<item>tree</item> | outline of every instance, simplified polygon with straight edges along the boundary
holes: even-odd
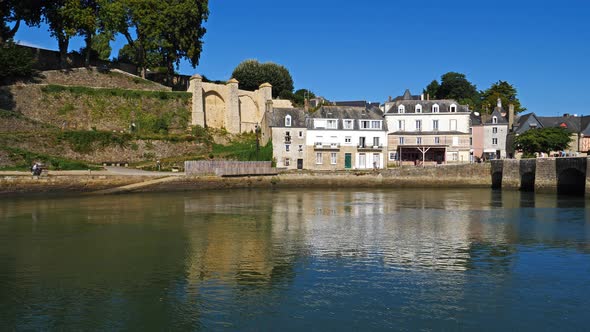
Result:
[[[515,114],[517,114],[527,109],[522,107],[520,102],[517,97],[517,93],[516,89],[512,85],[505,81],[500,80],[492,85],[491,87],[481,93],[481,110],[487,113],[491,113],[496,105],[497,103],[497,99],[500,98],[502,102],[503,107],[507,108],[509,104],[514,104]]]
[[[13,39],[17,31],[19,30],[21,22],[25,22],[28,26],[38,26],[41,20],[41,9],[43,6],[43,1],[35,0],[0,0],[0,18],[2,22],[0,26],[0,46]],[[15,24],[11,27],[9,24]]]
[[[70,38],[77,34],[77,28],[74,21],[76,14],[74,14],[77,5],[75,0],[56,0],[52,1],[47,1],[45,6],[42,8],[44,21],[48,24],[51,35],[57,39],[60,56],[60,66],[64,69],[67,65],[67,53]]]
[[[463,73],[449,72],[441,76],[441,83],[436,95],[438,99],[453,99],[462,104],[468,104],[473,107],[479,104],[479,94],[475,85],[468,81]]]
[[[431,99],[438,99],[437,94],[438,96],[438,90],[440,89],[440,85],[438,81],[437,80],[433,80],[423,91],[424,95],[429,97]]]
[[[240,88],[246,90],[253,91],[259,88],[260,85],[264,83],[270,83],[273,87],[273,97],[276,97],[282,94],[284,95],[293,91],[293,80],[288,70],[283,66],[270,62],[264,63],[260,63],[256,60],[245,60],[236,67],[232,73],[232,77],[238,80]]]
[[[561,151],[567,149],[572,140],[570,131],[566,129],[557,127],[547,128],[533,129],[529,130],[524,133],[517,136],[514,141],[514,145],[515,149],[522,150],[525,157],[533,157],[535,152],[543,152],[548,153],[552,151]]]
[[[33,72],[34,57],[29,50],[19,47],[11,42],[7,42],[0,46],[0,69],[0,81],[3,81],[7,79],[18,77],[29,77]]]
[[[193,67],[197,66],[202,49],[202,38],[207,30],[201,24],[208,19],[208,0],[110,0],[104,5],[103,21],[106,29],[119,32],[127,39],[128,44],[136,53],[135,58],[144,78],[146,74],[148,53],[153,52],[160,53],[170,72],[173,72],[173,65],[178,65],[182,58],[188,59]]]
[[[304,106],[305,102],[305,99],[311,99],[316,97],[316,95],[311,91],[307,89],[299,89],[293,94],[293,98],[292,100],[294,104],[300,106]]]

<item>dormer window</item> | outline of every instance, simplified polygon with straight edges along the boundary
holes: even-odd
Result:
[[[422,113],[422,107],[419,103],[418,105],[416,105],[415,109],[415,113]]]
[[[405,106],[403,105],[399,105],[398,109],[398,113],[402,114],[405,113]]]
[[[497,124],[498,122],[498,120],[496,116],[493,116],[492,121],[493,124]]]
[[[286,127],[290,127],[292,124],[292,119],[290,115],[287,115],[285,118],[285,125]]]
[[[450,105],[450,112],[454,113],[455,112],[457,111],[457,106],[455,104],[451,104],[453,105]]]
[[[434,104],[432,107],[432,112],[435,113],[439,113],[439,106],[438,104]]]

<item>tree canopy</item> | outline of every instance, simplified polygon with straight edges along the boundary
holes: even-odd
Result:
[[[471,109],[479,111],[490,115],[497,103],[497,98],[501,99],[503,107],[507,109],[509,104],[514,104],[516,114],[526,110],[521,104],[517,96],[517,91],[515,87],[508,82],[500,80],[484,91],[478,91],[475,85],[468,80],[464,74],[453,72],[449,72],[441,76],[441,84],[435,79],[424,88],[422,93],[430,95],[430,99],[453,99],[462,104],[468,104]]]
[[[293,80],[288,70],[283,66],[270,62],[264,63],[260,63],[256,60],[244,60],[233,70],[232,77],[238,80],[240,88],[246,90],[253,91],[259,88],[260,85],[264,83],[270,83],[273,87],[273,97],[282,96],[292,95],[293,87]]]
[[[514,104],[515,114],[516,114],[526,110],[526,108],[522,107],[520,102],[517,96],[517,91],[512,85],[505,81],[500,80],[492,85],[491,87],[481,93],[481,107],[482,111],[488,113],[492,112],[497,103],[497,99],[500,98],[501,101],[504,108],[507,108],[509,104]]]
[[[551,128],[547,128],[533,129],[529,130],[524,133],[517,136],[514,141],[514,145],[515,149],[522,150],[524,155],[528,157],[533,156],[535,152],[543,152],[548,153],[552,151],[561,151],[567,149],[572,140],[570,131],[566,129],[557,127],[553,127]]]

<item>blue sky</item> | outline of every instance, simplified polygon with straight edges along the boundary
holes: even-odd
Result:
[[[581,102],[569,103],[571,97],[586,97],[590,89],[590,26],[587,22],[590,12],[590,0],[535,1],[522,0],[472,1],[451,0],[443,1],[432,0],[412,1],[382,0],[351,1],[321,0],[276,1],[211,0],[209,17],[200,64],[195,70],[183,62],[179,71],[184,74],[201,73],[212,79],[229,79],[234,67],[243,60],[253,58],[263,62],[272,61],[286,66],[292,74],[296,89],[307,88],[331,100],[363,100],[384,102],[388,96],[400,96],[407,87],[416,95],[431,81],[450,71],[462,72],[480,89],[485,89],[498,80],[508,81],[518,89],[520,101],[527,109],[540,115],[555,116],[563,113],[590,114],[590,109]],[[23,27],[15,38],[24,43],[57,50],[57,43],[43,27],[39,29]],[[79,49],[83,43],[79,37],[71,41],[71,49]],[[125,42],[119,38],[114,45],[115,50]]]

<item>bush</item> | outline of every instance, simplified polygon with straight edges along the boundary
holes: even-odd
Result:
[[[7,42],[4,46],[0,46],[0,80],[23,77],[31,77],[34,71],[33,66],[35,62],[33,55],[26,49],[18,46],[12,42]]]
[[[128,134],[123,134],[100,131],[67,131],[59,134],[58,139],[67,141],[75,152],[86,153],[92,152],[93,148],[100,147],[102,148],[113,145],[124,147],[132,137]]]

